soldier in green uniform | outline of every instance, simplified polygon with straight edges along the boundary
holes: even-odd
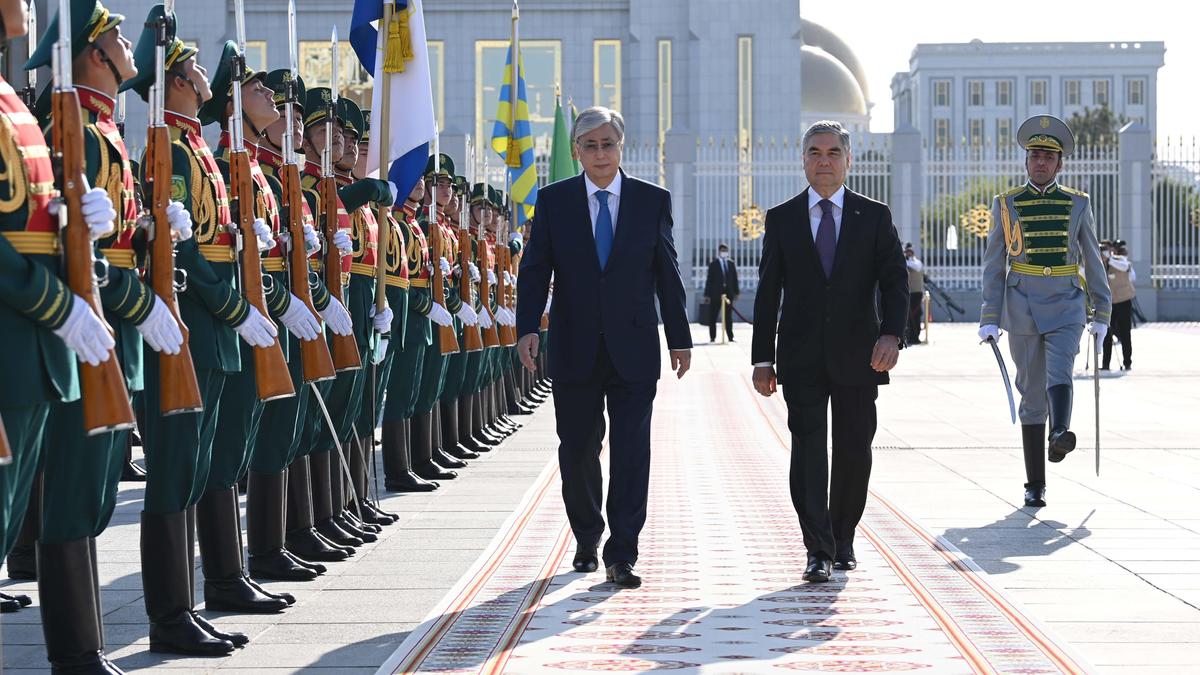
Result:
[[[58,222],[48,210],[55,193],[54,175],[45,138],[23,101],[9,83],[0,78],[0,169],[7,178],[0,187],[0,332],[6,340],[2,366],[6,375],[22,386],[0,389],[0,417],[4,422],[11,453],[11,463],[0,466],[0,557],[9,552],[18,533],[43,452],[43,434],[50,411],[80,397],[74,357],[94,365],[107,360],[115,343],[98,315],[61,280]],[[90,536],[44,544],[43,575],[61,586],[41,590],[41,604],[60,613],[45,622],[51,661],[96,665],[102,662],[102,635],[97,616],[72,616],[99,607],[99,589],[94,582]],[[112,232],[116,215],[105,190],[94,189],[84,195],[85,220],[93,241]],[[1,0],[0,5],[0,34],[5,40],[25,35],[28,10],[23,0]],[[31,603],[29,597],[0,594],[0,612],[13,612]],[[78,641],[57,640],[64,632],[80,636]]]
[[[253,576],[284,580],[306,580],[314,577],[311,562],[285,548],[286,470],[299,453],[307,415],[320,416],[311,388],[304,384],[300,340],[292,335],[289,347],[290,355],[289,368],[297,396],[270,402],[265,407],[256,446],[251,458],[248,483],[247,526],[250,571]],[[283,134],[289,133],[284,107],[291,70],[279,69],[267,74],[263,82],[272,90],[274,103],[280,111],[280,118],[266,128],[256,150],[257,158],[278,203],[287,208],[280,173],[284,167]],[[314,305],[333,334],[350,336],[353,331],[351,317],[341,302],[331,296],[317,272],[309,268],[308,281]],[[295,148],[302,148],[305,92],[302,82],[296,82],[297,99],[293,104],[293,143]],[[316,238],[314,218],[307,200],[302,199],[300,205],[306,238]],[[349,234],[339,231],[335,236],[335,243],[343,253],[350,253],[351,243]],[[287,229],[288,223],[286,218],[281,224],[281,237]]]
[[[479,271],[473,262],[469,262],[465,270],[461,264],[463,247],[467,248],[469,260],[472,255],[473,241],[469,231],[462,229],[462,201],[466,194],[467,180],[461,176],[454,176],[451,200],[444,206],[447,228],[453,233],[455,240],[454,246],[450,251],[452,273],[446,283],[452,284],[465,308],[475,315],[475,320],[469,323],[461,319],[456,326],[459,345],[459,351],[448,356],[444,383],[438,406],[438,413],[440,425],[441,450],[450,456],[463,462],[479,458],[479,453],[460,442],[460,399],[465,398],[467,381],[477,373],[483,348],[473,350],[466,340],[467,330],[479,323],[477,308],[473,300],[474,292],[470,293],[472,302],[468,304],[461,291],[464,278],[469,286],[473,287],[479,279]]]
[[[286,607],[277,596],[264,594],[259,586],[249,580],[244,568],[236,483],[247,470],[255,449],[266,404],[258,399],[252,347],[243,344],[240,356],[245,368],[228,375],[215,432],[210,473],[197,509],[197,532],[205,577],[206,607],[257,613],[278,611]],[[256,141],[279,117],[271,91],[262,82],[265,73],[246,71],[241,79],[242,131],[249,160],[255,233],[263,247],[262,268],[271,280],[264,284],[268,311],[285,329],[278,335],[286,356],[293,336],[302,340],[315,340],[321,336],[320,319],[290,291],[286,269],[286,252],[280,224],[280,208],[270,184],[258,162]],[[233,114],[232,92],[237,51],[235,43],[226,42],[213,78],[213,97],[199,109],[201,123],[218,122],[222,129],[216,162],[228,184],[231,141],[229,125]],[[294,573],[290,578],[310,578],[325,571],[321,565],[284,557]],[[304,242],[295,242],[311,251],[317,240],[311,231]]]
[[[984,260],[980,339],[999,342],[1001,327],[1008,332],[1009,349],[1016,366],[1015,384],[1021,396],[1020,413],[1027,480],[1024,499],[1027,506],[1045,506],[1046,421],[1049,417],[1048,454],[1051,462],[1060,462],[1076,445],[1075,434],[1069,430],[1073,393],[1073,366],[1085,325],[1093,338],[1103,339],[1111,314],[1111,297],[1101,257],[1089,195],[1058,184],[1056,178],[1074,147],[1074,136],[1066,123],[1050,115],[1037,115],[1026,120],[1018,129],[1017,142],[1026,149],[1027,182],[996,197],[992,206],[993,227],[988,236]]]
[[[491,212],[486,206],[487,193],[485,184],[475,184],[468,195],[463,195],[466,213],[458,217],[466,220],[468,229],[463,232],[470,238],[472,254],[473,306],[479,318],[481,330],[484,334],[484,350],[467,355],[467,371],[462,392],[459,397],[458,422],[458,443],[476,453],[489,452],[495,444],[478,439],[482,429],[482,405],[480,400],[487,372],[487,362],[497,345],[489,346],[487,337],[490,331],[494,337],[496,329],[489,297],[485,298],[480,294],[482,275],[487,273],[489,285],[495,277],[494,271],[486,268],[484,261],[494,254],[486,236],[486,231],[483,227],[485,215]],[[481,231],[485,233],[483,237],[478,236]]]

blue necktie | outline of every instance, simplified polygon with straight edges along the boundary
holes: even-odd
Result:
[[[819,201],[822,213],[815,242],[818,254],[827,280],[832,277],[836,247],[836,232],[833,214],[833,203],[825,198]]]
[[[599,209],[596,220],[595,231],[595,237],[596,249],[601,269],[605,268],[611,252],[614,237],[611,215],[607,205],[609,194],[606,190],[599,190],[595,194],[599,204]]]

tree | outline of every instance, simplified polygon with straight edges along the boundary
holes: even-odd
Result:
[[[1082,113],[1073,113],[1067,122],[1074,134],[1077,146],[1094,146],[1114,143],[1120,128],[1130,121],[1123,115],[1117,117],[1107,106],[1103,105],[1095,108],[1085,107]]]

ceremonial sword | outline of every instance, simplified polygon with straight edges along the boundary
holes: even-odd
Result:
[[[1010,413],[1010,417],[1013,424],[1016,424],[1016,410],[1012,387],[1006,365],[998,346],[994,338],[990,337],[985,340],[990,346],[998,364],[1004,384],[1007,396]]]

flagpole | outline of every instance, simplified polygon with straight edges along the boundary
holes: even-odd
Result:
[[[517,168],[521,167],[520,151],[516,143],[516,126],[520,63],[519,40],[519,10],[517,0],[514,0],[511,18],[512,25],[510,51],[510,83],[509,100],[510,106],[508,124],[508,142],[506,156],[506,165],[510,168]]]
[[[382,312],[386,306],[386,253],[390,237],[388,213],[388,207],[379,204],[377,215],[377,240],[375,277],[376,283],[375,308],[377,312]],[[380,180],[388,181],[389,165],[389,127],[391,96],[391,74],[384,71],[381,84],[381,110],[374,114],[372,118],[381,120],[378,142],[378,176]],[[395,4],[387,0],[384,4],[384,13],[379,32],[383,46],[376,55],[377,62],[386,56],[391,23],[394,19]],[[396,199],[407,198],[407,195],[396,195]]]

